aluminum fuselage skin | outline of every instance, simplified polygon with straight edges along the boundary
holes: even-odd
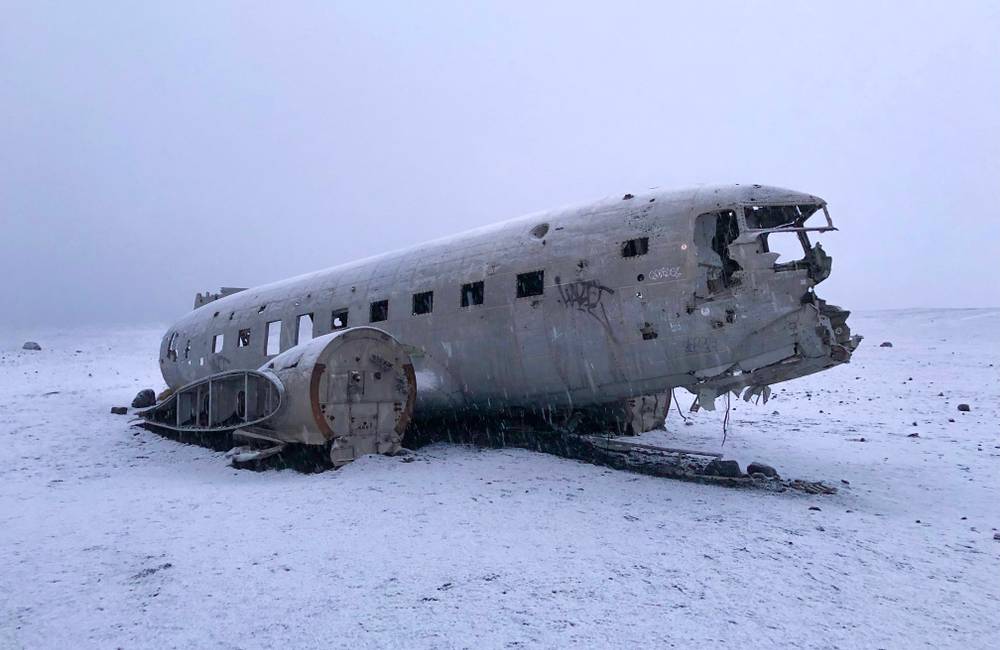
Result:
[[[805,269],[775,271],[772,254],[763,254],[758,265],[748,247],[744,261],[745,277],[739,287],[713,294],[706,290],[706,274],[694,231],[698,215],[753,205],[824,205],[823,200],[808,194],[759,185],[736,185],[620,196],[584,205],[537,213],[444,239],[231,294],[195,309],[170,327],[161,344],[160,363],[165,382],[174,388],[223,370],[260,368],[266,361],[266,323],[281,320],[281,351],[296,345],[298,316],[312,313],[314,337],[332,330],[331,313],[349,309],[348,326],[369,324],[370,303],[388,299],[388,320],[371,324],[388,332],[408,348],[417,373],[417,414],[450,409],[489,410],[543,405],[562,408],[595,405],[636,396],[658,394],[680,385],[698,391],[698,384],[741,365],[747,373],[797,354],[814,360],[790,376],[804,375],[845,360],[830,361],[830,320],[803,299],[815,283]],[[544,293],[519,299],[516,294],[517,274],[544,271]],[[484,304],[461,307],[462,285],[484,281]],[[432,313],[414,315],[413,294],[433,291]],[[648,237],[647,253],[623,257],[623,243]],[[249,346],[237,346],[238,332],[250,328]],[[213,354],[213,336],[224,335],[222,351]],[[788,371],[766,379],[768,383],[790,378]],[[167,353],[172,339],[177,355]]]

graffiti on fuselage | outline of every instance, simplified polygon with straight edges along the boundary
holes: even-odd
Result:
[[[597,311],[599,308],[606,321],[606,315],[603,309],[602,300],[605,294],[615,294],[614,290],[594,280],[586,280],[557,285],[562,300],[565,305],[587,313],[601,320]]]

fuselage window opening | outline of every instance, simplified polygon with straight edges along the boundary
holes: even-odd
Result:
[[[518,274],[516,280],[516,294],[518,298],[530,297],[531,296],[542,295],[544,290],[544,270],[539,270],[526,273]]]
[[[331,319],[331,330],[337,330],[346,328],[348,324],[348,319],[349,309],[344,309],[342,310],[336,310],[332,312]]]
[[[272,356],[280,353],[281,339],[282,321],[279,320],[275,321],[271,321],[266,324],[265,335],[265,351],[267,356]]]
[[[622,246],[621,253],[622,257],[626,258],[644,255],[648,253],[649,243],[648,237],[642,237],[640,238],[627,240]]]
[[[370,303],[370,323],[381,322],[388,319],[389,307],[388,300],[383,300]]]
[[[189,359],[189,355],[191,350],[191,340],[187,339],[184,351],[184,357],[185,359]]]
[[[429,291],[413,294],[413,315],[419,315],[431,313],[433,309],[433,291]]]
[[[213,336],[212,343],[212,350],[214,354],[222,353],[224,345],[224,334],[217,334]]]
[[[467,307],[484,304],[484,281],[478,281],[469,283],[462,284],[461,295],[461,307]]]
[[[296,345],[309,340],[313,339],[313,313],[306,313],[297,316],[296,339]]]
[[[251,332],[250,328],[239,329],[238,333],[237,344],[239,348],[250,347]]]

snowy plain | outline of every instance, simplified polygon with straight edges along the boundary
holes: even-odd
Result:
[[[306,475],[292,470],[257,472],[229,468],[221,453],[159,437],[109,413],[110,406],[127,405],[140,387],[162,388],[155,355],[164,328],[0,333],[0,648],[400,647],[409,648],[777,646],[811,648],[1000,648],[1000,424],[1000,309],[872,312],[853,315],[849,323],[866,338],[851,364],[775,387],[775,399],[764,407],[735,402],[727,441],[722,448],[721,411],[698,413],[687,427],[673,411],[664,431],[644,435],[642,441],[722,451],[731,459],[768,462],[786,477],[825,481],[840,488],[836,495],[778,493],[707,486],[641,476],[522,450],[489,450],[441,444],[419,449],[413,459],[366,457],[336,472]],[[39,353],[18,349],[29,338],[43,345]]]

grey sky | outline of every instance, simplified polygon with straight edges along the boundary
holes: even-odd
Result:
[[[1000,305],[997,190],[1000,180],[1000,3],[700,3],[683,9],[662,3],[391,3],[32,2],[0,4],[0,325],[168,321],[190,310],[194,292],[226,285],[251,286],[534,211],[628,191],[716,182],[759,182],[808,191],[826,198],[841,232],[822,238],[836,263],[819,294],[849,308]]]

